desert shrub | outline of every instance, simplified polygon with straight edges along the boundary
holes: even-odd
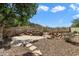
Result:
[[[69,33],[65,35],[64,40],[67,42],[72,42],[72,38],[76,37],[75,36],[73,33]]]
[[[3,43],[4,42],[0,41],[0,48],[3,48]]]
[[[34,31],[33,33],[32,31],[32,35],[37,36],[42,36],[43,34],[43,32],[38,31]]]
[[[26,35],[28,35],[32,34],[32,30],[28,30],[26,29],[22,32]]]
[[[79,32],[78,33],[79,35]]]
[[[23,33],[25,29],[21,27],[14,27],[6,29],[4,34],[8,36],[17,36],[22,33]]]
[[[66,37],[63,39],[67,42],[69,42],[71,38],[70,37]]]
[[[78,32],[76,31],[72,32],[75,34]]]
[[[3,46],[5,50],[7,50],[11,48],[10,42],[5,42],[7,43],[4,42]]]

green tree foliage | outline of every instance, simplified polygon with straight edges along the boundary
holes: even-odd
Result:
[[[32,3],[28,4],[30,3],[26,4],[28,3],[19,3],[21,4],[13,3],[3,3],[5,4],[1,3],[0,6],[0,27],[2,27],[2,32],[3,36],[2,34],[3,38],[2,36],[3,40],[4,38],[5,27],[9,27],[16,26],[21,25],[19,26],[26,25],[28,22],[29,18],[30,18],[34,15],[36,14],[37,8],[38,7],[37,4]]]
[[[28,19],[31,18],[35,13],[36,15],[37,4],[33,4],[33,3],[28,4],[26,3],[27,4],[19,3],[21,4],[13,3],[15,4],[8,3],[10,4],[6,3],[8,4],[0,4],[0,24],[2,24],[3,26],[3,24],[7,26],[7,27],[10,26],[17,26],[18,24],[21,25],[26,25],[28,23]]]
[[[18,4],[13,4],[13,5],[15,8],[14,9],[17,14],[19,17],[19,25],[23,25],[27,24],[29,18],[30,18],[35,14],[36,14],[37,5],[32,3],[28,4],[25,4],[22,3]]]
[[[77,18],[73,20],[72,23],[71,27],[79,27],[79,18]]]

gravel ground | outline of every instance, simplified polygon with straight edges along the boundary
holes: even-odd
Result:
[[[79,56],[79,46],[73,45],[64,41],[64,39],[60,39],[54,38],[56,39],[43,39],[36,42],[31,43],[34,45],[42,52],[43,56]],[[3,53],[1,49],[0,54],[1,56],[1,52],[4,56],[23,56],[21,55],[26,56],[30,56],[28,55],[32,56],[34,55],[30,52],[32,51],[29,51],[29,49],[25,47],[12,47],[11,49],[7,50],[6,49]]]
[[[2,51],[2,49],[0,49],[0,55],[7,56],[22,56],[24,54],[29,52],[29,50],[27,48],[23,47],[13,47],[10,49]]]
[[[68,43],[61,39],[57,40],[59,39],[42,39],[44,40],[39,40],[39,41],[34,43],[34,45],[38,47],[40,49],[44,56],[77,56],[78,55],[79,57],[79,46],[71,45],[73,44]]]

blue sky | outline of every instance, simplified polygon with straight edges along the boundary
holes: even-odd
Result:
[[[33,16],[30,20],[31,22],[45,26],[54,27],[69,27],[72,23],[70,22],[74,21],[72,20],[79,17],[79,4],[77,3],[42,3],[38,4],[40,6],[38,6],[36,15]]]

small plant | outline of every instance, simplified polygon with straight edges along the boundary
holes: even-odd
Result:
[[[68,36],[64,38],[66,42],[69,42],[70,40],[70,36],[69,38]]]
[[[79,32],[78,33],[79,35]]]
[[[78,32],[76,31],[72,32],[75,34]]]

